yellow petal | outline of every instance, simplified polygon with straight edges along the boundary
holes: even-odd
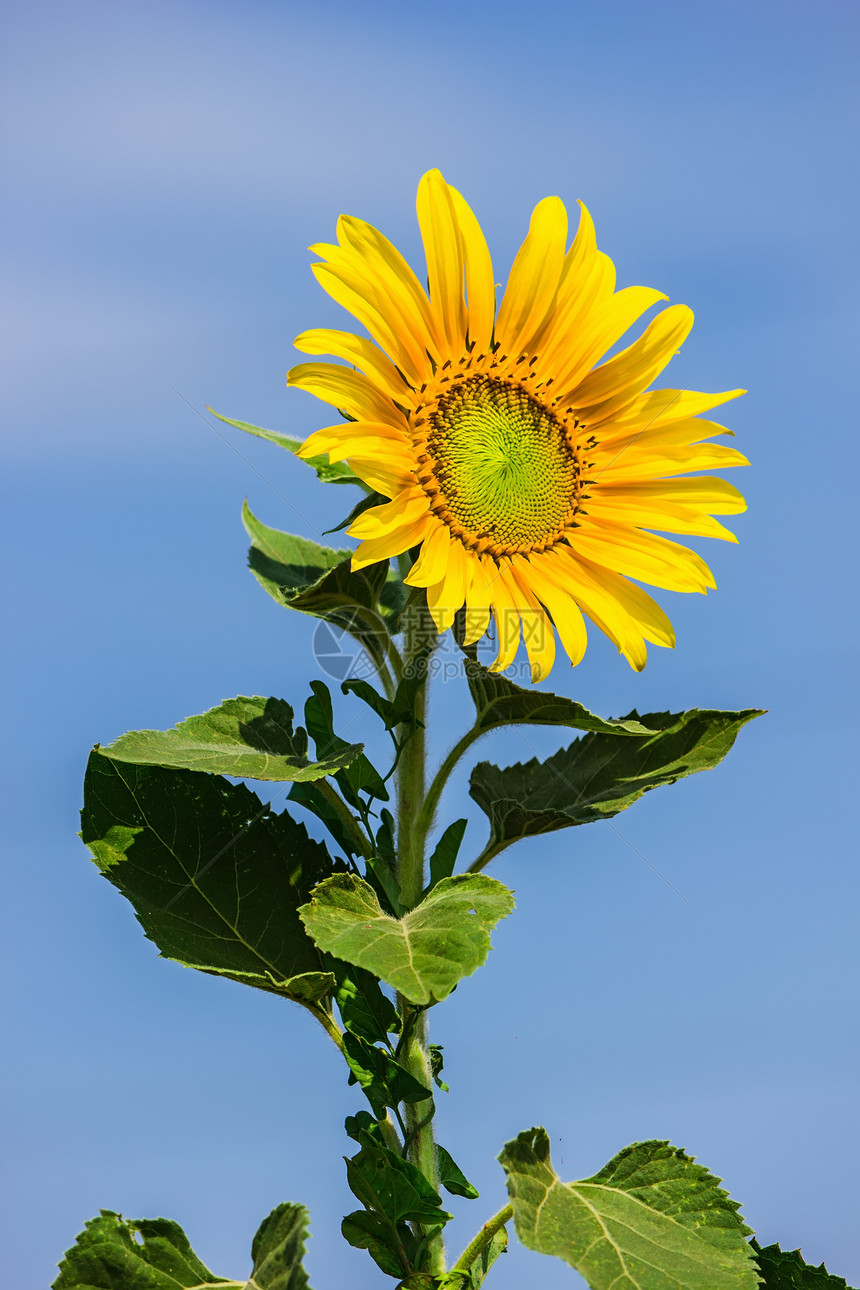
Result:
[[[571,666],[575,666],[581,661],[586,649],[587,635],[582,613],[569,590],[562,588],[546,567],[547,559],[545,553],[529,557],[529,580],[538,598],[550,613],[562,644],[571,662]]]
[[[459,192],[448,185],[462,237],[465,257],[466,286],[468,307],[468,331],[470,342],[474,344],[478,353],[486,352],[492,341],[495,313],[495,288],[494,273],[490,253],[483,233],[475,216]]]
[[[511,575],[518,588],[523,637],[529,659],[532,683],[536,683],[545,678],[551,670],[555,659],[555,638],[552,623],[530,586],[528,562],[521,556],[515,556],[510,563]]]
[[[630,617],[647,641],[663,647],[674,648],[675,636],[670,620],[655,600],[642,589],[625,578],[593,564],[589,561],[576,556],[581,571],[588,570],[595,582],[602,584]]]
[[[568,547],[558,546],[547,553],[546,567],[572,595],[582,610],[617,647],[635,670],[641,671],[647,660],[647,651],[642,632],[624,607],[608,588],[606,581],[593,575],[586,563],[577,559]]]
[[[624,406],[656,379],[680,348],[692,328],[694,317],[692,311],[686,305],[674,305],[662,311],[632,345],[586,375],[576,390],[576,407],[586,409],[599,404],[601,418]]]
[[[420,180],[417,197],[417,213],[427,261],[431,315],[440,346],[448,357],[458,358],[464,351],[466,328],[466,313],[464,297],[465,262],[462,240],[453,202],[444,178],[438,170],[431,170]]]
[[[355,420],[384,422],[406,431],[409,423],[403,413],[395,407],[389,396],[380,390],[370,379],[359,372],[338,365],[321,363],[304,363],[294,367],[287,373],[287,385],[304,390],[342,410]]]
[[[473,554],[467,562],[466,610],[464,633],[464,645],[472,645],[482,638],[488,629],[492,596],[492,585],[483,557]]]
[[[735,449],[723,444],[704,443],[674,448],[661,448],[656,444],[651,447],[634,444],[628,449],[621,448],[611,454],[593,454],[594,468],[589,471],[590,479],[607,483],[619,483],[623,480],[639,480],[663,478],[691,471],[734,468],[749,465],[748,459]],[[604,465],[601,457],[607,458]]]
[[[511,586],[512,580],[507,560],[502,560],[496,563],[496,576],[493,585],[493,598],[492,609],[498,643],[498,652],[496,658],[489,668],[490,671],[502,672],[513,662],[518,649],[520,638],[520,619],[517,604],[517,592],[516,585]]]
[[[347,530],[348,535],[357,539],[372,539],[384,537],[395,529],[429,514],[429,499],[421,487],[403,490],[392,502],[370,508],[362,513]]]
[[[415,587],[427,587],[435,585],[443,581],[447,570],[452,539],[448,525],[437,519],[430,529],[418,558],[404,581],[407,585]]]
[[[313,329],[301,333],[293,343],[300,352],[314,355],[329,354],[346,360],[356,366],[396,403],[411,403],[411,390],[401,374],[387,356],[371,341],[348,332],[326,329]]]
[[[721,404],[744,394],[745,390],[739,389],[717,393],[711,393],[674,389],[661,389],[640,395],[621,411],[606,418],[601,416],[599,407],[591,409],[588,421],[589,428],[600,426],[615,433],[661,427],[692,418]],[[607,426],[602,425],[604,421],[610,422]]]
[[[318,263],[311,266],[313,273],[325,291],[367,328],[373,338],[392,359],[414,386],[420,386],[430,373],[430,364],[425,355],[414,345],[405,331],[400,332],[387,321],[387,312],[381,309],[375,292],[369,299],[364,279],[352,269],[327,263]]]
[[[377,290],[381,306],[390,326],[406,330],[423,351],[434,352],[436,347],[430,304],[425,291],[408,262],[384,235],[367,222],[348,216],[341,216],[338,222],[338,234],[345,257],[359,268]]]
[[[412,470],[389,460],[381,461],[352,456],[349,460],[349,467],[368,487],[386,497],[395,498],[401,491],[415,486],[417,482]]]
[[[650,288],[634,286],[623,289],[589,313],[583,321],[575,342],[572,336],[565,360],[559,363],[555,376],[555,386],[564,401],[569,401],[576,405],[576,392],[579,384],[594,365],[625,333],[641,316],[645,311],[661,300],[667,300],[665,294]]]
[[[659,503],[638,502],[630,498],[602,495],[588,502],[588,518],[641,528],[691,536],[704,536],[736,543],[738,538],[717,520],[692,508],[663,501]]]
[[[686,447],[698,445],[712,436],[723,435],[734,437],[734,432],[721,424],[699,418],[692,418],[672,423],[634,430],[623,428],[616,431],[610,422],[595,434],[597,444],[591,454],[593,460],[599,460],[632,449],[656,453],[665,448]]]
[[[568,534],[571,550],[593,563],[655,586],[681,592],[705,592],[716,585],[710,570],[702,558],[690,549],[654,534],[622,525],[589,521]]]
[[[447,568],[443,580],[427,589],[427,604],[439,633],[451,627],[457,613],[464,604],[466,589],[466,568],[467,552],[459,541],[453,540],[449,547]]]
[[[563,262],[555,303],[531,344],[533,349],[539,353],[548,370],[553,370],[569,345],[569,337],[576,335],[582,317],[596,304],[612,296],[615,285],[615,272],[613,263],[607,256],[597,250],[594,223],[584,203],[580,202],[581,212],[579,226],[574,241]]]
[[[554,301],[564,258],[567,232],[567,213],[559,197],[547,197],[538,203],[532,215],[529,232],[516,256],[499,310],[495,336],[505,352],[515,358],[520,354],[526,342],[537,332]]]
[[[356,571],[385,559],[404,553],[424,541],[430,521],[427,516],[400,527],[383,537],[363,541],[352,556],[351,565],[352,570]]]
[[[741,493],[729,482],[715,477],[697,476],[660,480],[601,483],[599,490],[599,499],[601,506],[605,500],[628,500],[647,503],[665,500],[675,504],[698,508],[712,514],[737,514],[746,511],[746,503]]]

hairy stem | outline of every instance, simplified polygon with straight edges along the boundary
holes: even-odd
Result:
[[[417,827],[425,839],[432,826],[439,800],[452,771],[465,753],[477,739],[487,731],[473,727],[458,740],[439,767],[430,785],[417,820]]]
[[[509,1204],[486,1222],[455,1263],[452,1271],[468,1271],[481,1254],[484,1249],[512,1217],[512,1205]]]
[[[413,715],[416,723],[414,730],[402,729],[399,736],[405,741],[397,773],[398,876],[403,907],[410,909],[421,901],[425,879],[425,831],[418,825],[425,798],[426,752],[425,733],[427,698],[425,681],[417,690]],[[405,1106],[407,1134],[406,1151],[409,1158],[438,1191],[439,1184],[432,1119],[434,1109],[432,1098]],[[428,1088],[432,1087],[426,1016],[422,1013],[415,1020],[400,1054],[400,1061],[414,1077]],[[413,666],[427,645],[435,643],[435,634],[418,604],[413,603],[404,610],[404,671]],[[428,1243],[427,1271],[438,1274],[445,1270],[444,1246],[440,1234]],[[402,1017],[408,1016],[409,1003],[401,997],[398,1001]]]

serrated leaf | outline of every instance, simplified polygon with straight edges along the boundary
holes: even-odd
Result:
[[[355,1248],[367,1250],[382,1271],[393,1278],[399,1278],[407,1271],[417,1257],[418,1241],[407,1224],[402,1222],[394,1224],[379,1214],[362,1210],[351,1213],[342,1220],[341,1229],[344,1239]]]
[[[250,569],[260,584],[278,603],[325,620],[351,635],[378,662],[385,656],[387,637],[396,630],[403,589],[395,573],[389,573],[387,560],[355,572],[351,570],[351,551],[324,547],[300,537],[269,528],[254,516],[246,502],[242,514],[243,522],[252,542],[248,557]]]
[[[343,1037],[343,1052],[351,1073],[351,1082],[358,1082],[368,1099],[378,1119],[383,1119],[385,1108],[393,1108],[402,1102],[413,1103],[423,1101],[432,1096],[431,1091],[422,1084],[404,1067],[386,1052],[354,1034],[346,1032]]]
[[[462,1198],[475,1199],[479,1198],[479,1193],[473,1185],[468,1181],[447,1150],[437,1143],[435,1149],[436,1160],[440,1183],[447,1191]]]
[[[595,1176],[578,1182],[563,1184],[551,1165],[548,1136],[543,1129],[532,1129],[506,1144],[499,1158],[505,1170],[517,1236],[528,1248],[561,1258],[581,1274],[593,1290],[733,1290],[756,1290],[758,1279],[746,1227],[738,1215],[737,1206],[718,1185],[720,1181],[682,1151],[665,1142],[651,1141],[628,1146]]]
[[[761,1290],[851,1290],[843,1278],[829,1273],[823,1263],[817,1266],[807,1264],[803,1259],[800,1250],[782,1251],[777,1243],[763,1248],[753,1239],[750,1244],[755,1253],[755,1259],[762,1277]]]
[[[647,791],[717,765],[728,754],[742,725],[761,714],[759,710],[728,712],[696,709],[678,714],[648,714],[640,720],[659,732],[645,737],[618,738],[614,735],[588,734],[542,762],[538,758],[502,769],[488,762],[478,763],[471,775],[470,794],[490,819],[491,836],[488,850],[494,853],[517,839],[608,818],[629,807]]]
[[[302,1265],[307,1235],[307,1211],[301,1205],[281,1204],[263,1221],[252,1243],[253,1269],[245,1290],[310,1290],[307,1276]]]
[[[307,1212],[301,1205],[279,1205],[262,1223],[252,1243],[253,1270],[247,1283],[215,1277],[196,1256],[181,1226],[167,1219],[127,1220],[112,1211],[102,1210],[99,1217],[88,1222],[72,1248],[65,1255],[51,1290],[152,1290],[204,1290],[207,1286],[244,1288],[248,1290],[310,1290],[302,1265],[307,1225]]]
[[[344,462],[330,463],[327,455],[300,460],[313,469],[323,482],[343,484],[355,484],[365,490],[366,486]],[[223,422],[252,435],[270,441],[294,455],[301,446],[302,440],[243,421],[225,417],[207,405],[207,411]]]
[[[458,982],[482,965],[490,949],[490,930],[513,910],[513,893],[501,883],[481,875],[463,875],[443,880],[413,909],[398,920],[384,913],[372,888],[356,875],[342,874],[321,882],[314,890],[311,901],[298,912],[318,947],[345,961],[367,969],[417,1005],[429,1005],[447,997]]]
[[[82,836],[104,876],[129,899],[145,932],[164,957],[304,1002],[320,998],[335,982],[296,913],[315,883],[338,868],[323,845],[309,838],[305,829],[286,814],[276,814],[243,785],[201,773],[116,763],[101,752],[90,755],[85,781]]]
[[[369,1209],[384,1216],[392,1225],[404,1220],[427,1225],[442,1225],[452,1217],[442,1209],[442,1199],[425,1177],[411,1162],[383,1147],[365,1146],[355,1156],[346,1160],[348,1184],[354,1195]]]
[[[516,724],[533,724],[565,726],[592,732],[620,736],[640,736],[652,734],[657,727],[648,727],[646,718],[639,719],[635,716],[619,719],[604,719],[592,713],[581,704],[565,697],[537,690],[524,690],[500,674],[492,673],[478,663],[474,646],[464,649],[464,667],[470,692],[476,709],[476,730],[485,732],[501,726]]]
[[[313,781],[332,774],[348,765],[362,753],[363,744],[344,745],[335,753],[313,763],[307,757],[307,736],[301,727],[293,731],[293,709],[281,699],[240,696],[226,701],[204,714],[188,718],[168,731],[145,730],[126,733],[100,750],[115,761],[184,769],[269,781]]]
[[[460,819],[449,825],[439,839],[429,861],[429,881],[424,895],[429,893],[441,880],[452,875],[467,824],[467,819]]]

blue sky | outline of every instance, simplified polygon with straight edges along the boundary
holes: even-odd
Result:
[[[219,1276],[247,1276],[250,1236],[281,1199],[307,1203],[314,1223],[308,1266],[313,1287],[374,1288],[386,1279],[338,1237],[345,1206],[342,1118],[359,1107],[324,1036],[299,1009],[159,960],[119,895],[100,878],[75,835],[86,752],[129,728],[164,727],[235,694],[278,694],[301,708],[315,665],[312,621],[277,610],[247,573],[240,509],[244,496],[264,522],[312,537],[341,518],[345,500],[271,445],[213,432],[203,406],[302,436],[323,423],[324,408],[283,385],[294,335],[310,326],[349,325],[312,279],[306,246],[330,239],[341,210],[374,221],[417,263],[416,180],[436,165],[472,202],[505,273],[537,199],[586,200],[622,284],[645,282],[694,307],[698,319],[670,383],[699,389],[749,388],[727,417],[753,464],[741,482],[751,508],[735,525],[741,544],[707,550],[719,588],[706,598],[660,593],[679,635],[636,676],[596,632],[583,665],[554,671],[550,685],[606,715],[697,706],[768,708],[717,772],[650,795],[615,823],[555,834],[501,856],[494,872],[517,891],[518,913],[498,929],[490,962],[432,1017],[453,1087],[441,1106],[442,1137],[483,1195],[455,1205],[454,1248],[504,1202],[497,1152],[519,1130],[544,1122],[563,1176],[584,1177],[634,1138],[670,1137],[723,1177],[764,1244],[776,1239],[856,1283],[857,989],[854,685],[856,605],[849,559],[856,531],[857,7],[850,3],[455,4],[47,3],[37,0],[4,14],[6,367],[3,383],[6,659],[4,996],[10,1045],[2,1074],[10,1184],[1,1219],[7,1279],[23,1290],[47,1285],[55,1261],[98,1207],[176,1218]],[[492,1281],[501,1290],[534,1279],[549,1290],[578,1282],[568,1268],[515,1249]],[[453,682],[437,687],[436,753],[457,735],[464,695]],[[468,847],[480,846],[481,823],[462,785],[453,785],[444,813],[469,815]],[[503,763],[532,755],[509,733],[481,753]],[[544,752],[560,741],[540,730],[528,739]]]

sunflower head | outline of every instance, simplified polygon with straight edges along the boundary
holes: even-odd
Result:
[[[735,538],[714,516],[743,511],[744,501],[733,485],[699,471],[746,464],[746,458],[713,438],[731,432],[699,415],[744,392],[707,393],[649,388],[689,334],[693,314],[684,304],[663,308],[630,346],[600,362],[646,310],[667,297],[646,287],[615,288],[615,267],[597,247],[592,219],[583,205],[576,235],[568,248],[566,209],[556,196],[538,203],[497,310],[493,266],[480,226],[459,192],[433,170],[419,184],[417,208],[426,255],[428,292],[390,241],[362,220],[340,217],[337,244],[313,246],[322,259],[312,267],[321,284],[368,331],[368,337],[333,330],[306,331],[295,342],[303,353],[332,355],[350,364],[304,363],[290,371],[287,382],[332,403],[353,419],[313,433],[299,455],[348,461],[355,474],[390,501],[364,512],[347,531],[360,542],[352,561],[354,569],[413,552],[405,582],[424,589],[438,631],[447,630],[459,609],[466,609],[466,643],[475,643],[494,623],[499,646],[493,670],[507,668],[524,636],[534,681],[546,675],[553,664],[556,633],[574,666],[586,648],[585,616],[607,635],[636,669],[645,666],[646,643],[673,646],[672,624],[639,582],[679,591],[705,591],[716,584],[700,555],[662,534]]]

